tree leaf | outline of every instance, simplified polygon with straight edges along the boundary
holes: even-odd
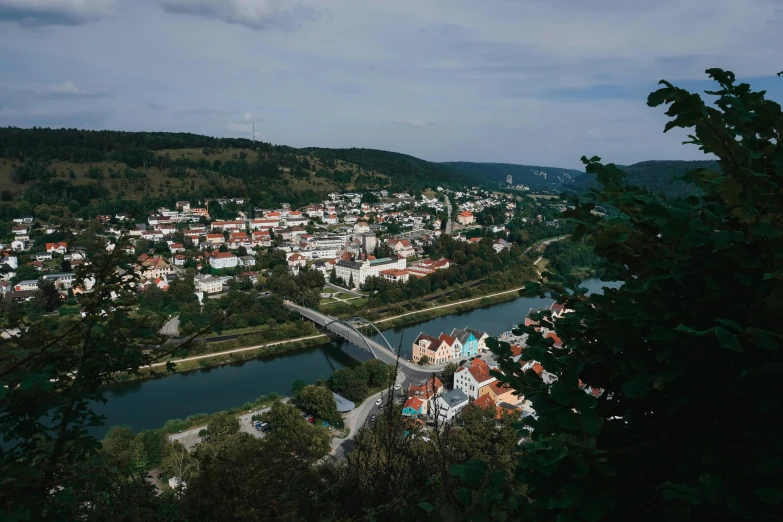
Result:
[[[623,391],[626,396],[631,399],[643,399],[650,395],[650,386],[652,383],[652,379],[641,374],[634,379],[625,383],[623,386]]]
[[[715,333],[718,338],[720,342],[722,347],[738,352],[744,352],[744,350],[740,344],[736,336],[732,334],[724,327],[719,326],[715,328]]]
[[[705,330],[697,330],[682,324],[673,329],[676,331],[681,331],[692,335],[703,336],[713,332],[714,328],[710,328]]]
[[[425,502],[420,502],[419,507],[428,512],[428,513],[434,510],[435,506],[429,503]]]
[[[750,335],[752,342],[764,350],[774,351],[779,349],[780,345],[773,335],[771,333],[761,329],[748,328],[748,332]]]
[[[783,500],[783,488],[762,488],[754,490],[761,501],[767,504],[774,505],[780,504]]]

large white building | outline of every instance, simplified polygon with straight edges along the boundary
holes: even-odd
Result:
[[[194,277],[194,281],[197,291],[208,293],[217,293],[222,291],[223,287],[222,279],[209,275],[199,274]]]
[[[404,258],[393,259],[389,258],[375,259],[377,260],[365,261],[339,260],[335,265],[336,277],[341,278],[347,285],[352,279],[354,287],[362,286],[368,277],[379,277],[382,271],[392,269],[403,269],[407,266]]]
[[[217,269],[232,268],[238,266],[238,258],[233,253],[225,252],[215,252],[209,257],[210,267]]]

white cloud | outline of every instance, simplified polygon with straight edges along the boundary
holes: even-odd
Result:
[[[0,22],[13,22],[28,27],[35,27],[55,25],[72,26],[80,25],[110,16],[114,10],[115,5],[114,0],[0,0]]]
[[[174,14],[186,14],[203,17],[219,19],[226,23],[242,25],[255,30],[264,30],[272,28],[278,28],[286,30],[298,29],[303,22],[316,20],[322,12],[314,8],[291,3],[280,0],[156,0],[166,12]]]
[[[424,127],[431,126],[435,125],[435,122],[426,120],[418,119],[395,119],[394,122],[395,124],[406,125],[412,127]]]

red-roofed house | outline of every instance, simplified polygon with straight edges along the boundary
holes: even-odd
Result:
[[[470,366],[460,368],[454,375],[454,388],[460,390],[469,397],[475,400],[480,396],[490,392],[489,388],[483,389],[488,385],[496,381],[495,377],[490,375],[490,369],[486,362],[480,359],[473,359]]]
[[[410,275],[407,270],[393,269],[389,269],[387,270],[381,270],[380,274],[382,278],[394,282],[408,282]]]
[[[396,254],[407,258],[415,255],[415,251],[409,240],[405,239],[390,239],[386,242],[392,249]]]
[[[404,405],[402,412],[402,415],[412,417],[416,417],[423,414],[424,401],[414,397],[408,399]]]
[[[461,224],[466,225],[471,224],[475,222],[475,218],[473,214],[471,212],[465,211],[464,211],[457,216],[457,221]]]
[[[427,414],[434,401],[435,397],[440,396],[444,390],[443,384],[437,376],[434,376],[421,385],[411,385],[408,389],[408,398],[417,398],[423,402],[421,414]]]
[[[489,394],[487,394],[480,397],[473,402],[471,406],[495,410],[496,406],[495,402]]]
[[[63,255],[67,252],[67,242],[58,242],[56,243],[46,243],[46,253],[57,253]]]
[[[452,357],[452,348],[441,339],[435,338],[426,334],[420,333],[413,344],[413,362],[419,362],[423,356],[427,356],[429,364],[438,364],[448,362]]]

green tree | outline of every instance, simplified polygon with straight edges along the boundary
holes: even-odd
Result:
[[[63,299],[52,280],[41,279],[38,284],[37,299],[38,304],[47,312],[52,312],[58,309]]]
[[[32,265],[23,264],[18,267],[16,271],[16,275],[12,278],[11,283],[17,283],[21,281],[32,280],[38,280],[41,276],[39,271]]]
[[[351,401],[358,402],[362,401],[367,395],[369,390],[368,383],[368,378],[366,372],[362,372],[361,367],[344,367],[337,370],[330,376],[329,383],[330,388]]]
[[[338,412],[337,412],[335,399],[331,391],[327,387],[310,385],[303,387],[296,397],[296,403],[302,410],[313,414],[332,423],[336,423],[341,420]]]
[[[459,369],[459,365],[453,361],[446,364],[446,365],[440,373],[441,379],[444,384],[453,384],[453,376],[455,372]]]
[[[219,442],[224,439],[239,432],[240,428],[239,419],[233,414],[221,412],[221,413],[214,415],[207,426],[207,432],[211,442]]]
[[[422,355],[419,361],[419,364],[423,366],[424,365],[428,364],[430,359],[427,355]]]
[[[622,287],[587,296],[575,278],[550,276],[548,282],[526,287],[532,295],[550,291],[572,312],[555,322],[562,349],[529,327],[526,356],[539,362],[558,379],[548,386],[532,371],[525,372],[511,362],[507,345],[496,346],[507,381],[532,401],[538,416],[524,421],[534,430],[519,456],[517,481],[530,487],[530,497],[517,497],[529,520],[779,520],[783,496],[783,453],[777,427],[783,416],[781,358],[783,287],[779,261],[783,255],[783,201],[779,185],[783,175],[783,116],[780,105],[734,80],[734,74],[713,68],[707,72],[718,84],[711,101],[667,83],[648,98],[649,106],[669,105],[666,129],[688,128],[692,144],[718,158],[719,169],[702,168],[687,173],[702,195],[672,200],[628,184],[618,166],[582,159],[602,187],[594,196],[571,197],[574,208],[564,214],[578,224],[574,238],[588,237],[601,257],[607,280],[624,281]],[[618,213],[604,219],[591,213],[597,203]]]
[[[295,399],[301,391],[306,385],[305,381],[301,379],[296,379],[292,385],[292,395]]]

